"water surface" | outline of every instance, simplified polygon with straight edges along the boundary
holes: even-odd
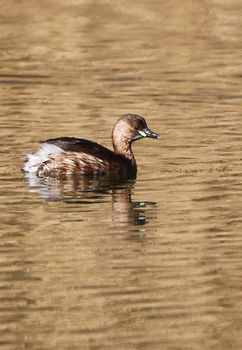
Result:
[[[242,241],[242,165],[241,147],[242,125],[241,5],[239,1],[162,2],[138,1],[117,3],[108,1],[53,1],[29,2],[10,0],[1,4],[0,75],[0,154],[1,233],[0,240],[0,349],[60,349],[201,350],[242,349],[242,305],[241,301]],[[163,136],[160,140],[142,140],[133,146],[139,170],[137,180],[120,183],[109,182],[104,179],[80,179],[76,181],[44,181],[23,176],[21,169],[25,153],[37,149],[39,140],[60,136],[73,136],[91,139],[111,148],[110,134],[113,124],[122,114],[129,112],[145,115],[150,128]]]

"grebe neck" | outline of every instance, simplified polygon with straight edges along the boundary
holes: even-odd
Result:
[[[113,144],[114,152],[121,155],[130,160],[134,163],[135,163],[135,159],[131,148],[131,141],[126,138],[121,138],[118,140],[114,140],[113,138]]]

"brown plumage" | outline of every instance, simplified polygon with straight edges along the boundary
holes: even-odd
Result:
[[[148,129],[145,119],[143,117],[133,114],[127,114],[117,121],[113,128],[112,135],[112,139],[114,151],[108,149],[97,143],[83,139],[67,137],[62,137],[43,141],[42,147],[34,154],[27,155],[27,159],[23,170],[27,172],[34,173],[41,177],[52,176],[64,174],[82,174],[103,175],[107,174],[112,176],[116,176],[124,178],[134,178],[137,172],[137,168],[134,156],[131,147],[133,142],[144,137],[157,138],[160,136]]]

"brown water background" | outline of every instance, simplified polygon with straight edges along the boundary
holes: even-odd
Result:
[[[234,0],[188,1],[114,1],[50,0],[32,1],[2,0],[0,10],[0,223],[0,349],[117,350],[201,350],[242,349],[242,67],[242,2]],[[110,135],[113,124],[122,114],[129,112],[145,115],[150,128],[162,135],[161,140],[143,140],[133,145],[139,171],[137,181],[112,185],[104,181],[46,182],[25,178],[20,169],[25,153],[36,150],[38,140],[61,136],[73,136],[91,139],[111,147]]]

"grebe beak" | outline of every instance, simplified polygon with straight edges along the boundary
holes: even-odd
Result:
[[[141,135],[142,139],[143,137],[156,138],[160,138],[160,135],[157,134],[151,131],[150,129],[146,128],[145,129],[138,131],[139,135]]]

